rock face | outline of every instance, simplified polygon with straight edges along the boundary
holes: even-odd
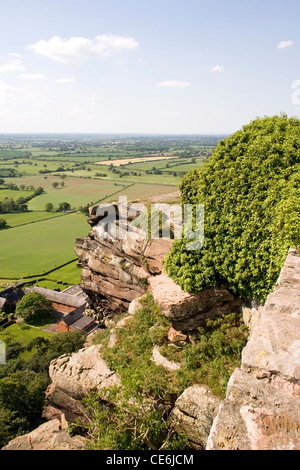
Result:
[[[19,437],[11,441],[8,445],[0,450],[11,450],[9,451],[19,450],[85,450],[85,439],[79,436],[71,437],[62,427],[59,419],[55,419],[45,423],[40,426],[29,434]]]
[[[75,251],[79,259],[78,267],[82,268],[81,286],[91,299],[96,298],[95,304],[99,305],[99,298],[106,299],[109,303],[110,311],[126,311],[130,303],[147,292],[148,288],[148,281],[151,275],[161,274],[163,268],[162,261],[171,248],[173,240],[163,239],[150,240],[145,237],[145,233],[140,229],[130,224],[130,218],[124,222],[120,217],[120,207],[115,204],[106,206],[96,206],[90,209],[89,223],[93,226],[88,237],[76,239]],[[110,225],[104,225],[104,215],[113,209],[115,210],[116,222]]]
[[[236,370],[229,381],[226,399],[222,404],[215,420],[208,440],[207,449],[212,450],[230,449],[251,450],[300,450],[300,253],[295,250],[290,250],[274,290],[268,297],[265,305],[260,314],[256,325],[251,334],[250,339],[243,352],[241,368]]]
[[[94,389],[100,390],[113,385],[120,385],[120,376],[113,371],[110,371],[105,362],[101,357],[98,346],[91,346],[70,355],[64,355],[51,362],[49,370],[49,375],[52,382],[48,389],[46,397],[48,404],[44,413],[44,417],[50,418],[55,415],[63,413],[68,421],[73,422],[78,418],[83,422],[88,422],[88,417],[87,412],[80,400],[88,395]]]
[[[169,277],[164,273],[158,276],[152,277],[149,280],[154,299],[163,314],[171,323],[175,330],[180,331],[186,331],[195,329],[205,322],[209,318],[222,315],[236,311],[240,311],[242,302],[226,289],[214,288],[206,290],[199,294],[193,294],[185,292]]]
[[[177,432],[186,434],[188,438],[189,446],[196,449],[205,449],[209,433],[214,419],[218,412],[221,399],[213,395],[209,387],[202,385],[195,385],[186,389],[183,393],[177,400],[174,408],[171,413],[170,418],[174,425],[174,428]]]

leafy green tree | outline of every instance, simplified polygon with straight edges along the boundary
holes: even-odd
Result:
[[[15,313],[16,317],[21,318],[28,322],[32,322],[38,320],[49,317],[51,315],[52,315],[54,310],[51,302],[46,297],[41,294],[37,292],[30,292],[23,297],[17,304]]]
[[[46,204],[45,208],[46,212],[52,212],[54,208],[53,204],[50,202]]]
[[[59,212],[69,211],[71,208],[70,204],[66,202],[62,202],[64,203],[60,203],[58,209]]]
[[[2,229],[7,226],[7,224],[6,220],[2,219],[0,219],[0,229]]]
[[[283,115],[256,119],[228,138],[220,141],[211,158],[205,164],[202,170],[193,169],[183,178],[180,186],[182,204],[205,204],[205,242],[202,250],[188,251],[186,245],[188,233],[186,229],[182,240],[176,240],[165,262],[165,270],[185,291],[198,292],[211,287],[225,286],[243,298],[255,298],[263,302],[267,295],[273,288],[290,247],[300,246],[300,198],[299,193],[300,171],[300,120]]]

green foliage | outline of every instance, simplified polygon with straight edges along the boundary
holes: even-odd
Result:
[[[63,212],[68,211],[71,209],[71,205],[67,202],[62,202],[64,203],[60,203],[58,209],[59,212]]]
[[[185,436],[176,434],[170,427],[167,422],[155,408],[147,403],[135,403],[124,400],[121,389],[117,388],[110,391],[103,391],[101,396],[96,393],[87,398],[85,402],[92,418],[89,433],[94,437],[89,443],[89,448],[93,450],[156,450],[161,449],[168,450],[185,449],[187,440]],[[109,395],[109,400],[116,402],[115,406],[108,405],[106,401]]]
[[[166,326],[167,322],[162,316],[151,295],[148,295],[145,299],[141,300],[143,307],[135,314],[134,318],[125,329],[119,329],[118,334],[119,340],[117,344],[114,348],[105,348],[102,354],[111,369],[119,373],[126,391],[127,397],[133,396],[138,397],[146,394],[156,399],[163,399],[167,401],[174,392],[170,383],[168,375],[165,370],[156,366],[151,360],[153,346],[155,345],[152,338],[150,329],[158,322]]]
[[[50,202],[48,202],[45,207],[45,211],[48,212],[52,212],[54,208],[53,204]]]
[[[170,347],[167,339],[170,324],[161,313],[150,294],[141,300],[142,306],[124,329],[118,330],[118,343],[112,348],[107,347],[109,337],[108,332],[103,332],[97,339],[101,346],[101,353],[111,370],[115,370],[120,376],[122,386],[112,387],[90,396],[86,402],[91,414],[91,421],[88,434],[91,438],[90,445],[93,450],[110,450],[185,449],[187,442],[186,436],[176,434],[168,418],[168,413],[159,413],[151,403],[161,403],[172,406],[179,395],[189,386],[196,383],[209,385],[215,394],[224,397],[228,380],[234,369],[240,365],[241,352],[247,341],[247,330],[240,315],[234,313],[209,321],[192,335],[192,341],[179,347]],[[160,353],[179,363],[182,367],[176,371],[168,371],[157,365],[151,360],[154,345],[160,345]]]
[[[165,262],[165,270],[184,290],[197,293],[209,287],[225,286],[243,298],[256,298],[262,302],[274,286],[286,257],[289,247],[294,246],[298,247],[300,243],[300,201],[299,192],[300,170],[300,120],[282,115],[255,120],[227,139],[220,141],[212,156],[202,170],[192,170],[183,178],[180,186],[183,204],[205,204],[205,243],[202,250],[188,251],[186,247],[186,239],[176,240]]]
[[[2,229],[6,227],[7,225],[7,224],[6,220],[0,218],[0,229]]]
[[[11,343],[7,348],[7,363],[4,365],[0,365],[0,448],[7,444],[10,440],[20,435],[24,435],[39,426],[43,421],[41,417],[45,401],[45,391],[50,382],[48,374],[49,365],[51,361],[63,354],[70,354],[82,348],[85,341],[85,336],[80,332],[67,332],[59,335],[55,335],[50,339],[38,337],[31,341],[26,347],[18,343]],[[32,352],[31,358],[27,361],[20,359],[19,354],[26,350]]]
[[[54,310],[51,302],[46,297],[39,293],[35,292],[30,292],[23,297],[17,304],[15,314],[17,318],[22,318],[28,322],[31,322],[48,318],[52,315]]]
[[[186,345],[182,352],[183,365],[182,369],[178,373],[178,380],[183,382],[190,381],[209,385],[214,393],[224,398],[226,391],[228,381],[235,368],[240,365],[242,351],[246,344],[248,331],[246,327],[243,323],[240,315],[233,313],[214,320],[208,320],[205,326],[198,329],[198,333],[193,342]]]

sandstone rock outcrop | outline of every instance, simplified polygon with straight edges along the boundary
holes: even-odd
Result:
[[[207,386],[201,385],[193,385],[185,390],[177,400],[173,409],[170,415],[170,419],[174,425],[174,429],[179,433],[184,433],[188,439],[189,446],[196,449],[205,449],[209,433],[214,419],[218,412],[221,399],[215,396]]]
[[[171,323],[175,330],[180,331],[186,331],[196,329],[208,319],[236,311],[239,312],[242,304],[241,300],[236,297],[226,289],[218,288],[214,288],[206,290],[199,294],[192,294],[184,291],[169,277],[164,272],[161,275],[150,278],[149,282],[154,298],[162,313]]]
[[[172,245],[172,240],[160,239],[149,240],[141,229],[131,224],[130,218],[124,222],[120,217],[120,208],[117,204],[105,206],[96,206],[90,209],[89,223],[92,227],[88,237],[76,239],[75,251],[79,259],[78,267],[82,268],[81,286],[93,302],[94,296],[105,299],[109,302],[109,310],[117,312],[126,311],[130,303],[147,292],[148,288],[148,281],[151,275],[156,275],[161,273],[163,269],[162,261],[170,250]],[[104,225],[104,216],[99,214],[105,214],[114,208],[116,217],[115,224]],[[99,306],[99,299],[94,303]],[[131,206],[129,204],[128,212]]]
[[[243,350],[241,368],[236,370],[229,381],[226,398],[222,404],[215,420],[208,440],[207,449],[212,450],[232,449],[249,450],[300,450],[300,252],[291,248],[274,290],[268,297],[257,323],[251,334],[249,342]]]
[[[49,369],[49,373],[52,383],[48,388],[46,397],[48,405],[43,415],[48,418],[54,415],[56,409],[58,414],[63,413],[68,421],[73,422],[78,418],[83,422],[88,422],[88,414],[81,400],[89,394],[94,389],[100,390],[114,385],[120,385],[120,379],[119,375],[109,369],[102,358],[99,350],[99,346],[90,346],[70,355],[64,355],[51,362]]]
[[[9,442],[9,444],[0,450],[7,450],[11,451],[20,450],[56,450],[54,451],[61,450],[65,451],[68,450],[86,450],[85,442],[86,442],[85,438],[78,436],[72,437],[66,432],[65,427],[62,427],[61,422],[58,418],[43,424],[33,431],[26,435],[20,436]]]

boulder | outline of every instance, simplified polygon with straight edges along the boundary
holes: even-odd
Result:
[[[180,331],[189,331],[197,328],[209,318],[220,316],[231,312],[240,311],[242,302],[226,289],[218,288],[213,288],[206,290],[199,294],[194,294],[186,292],[169,277],[165,273],[150,278],[149,282],[154,298],[162,313],[171,323],[175,330]]]
[[[55,360],[50,363],[49,373],[52,383],[48,388],[46,396],[48,405],[43,416],[51,415],[53,408],[61,410],[65,415],[69,422],[74,422],[78,417],[83,422],[88,422],[88,416],[87,411],[81,401],[84,397],[88,396],[91,391],[95,389],[99,391],[108,387],[115,385],[120,385],[121,382],[118,374],[110,370],[100,354],[99,346],[91,346],[69,355],[64,355]]]
[[[11,441],[3,448],[0,450],[7,450],[11,451],[20,450],[37,450],[41,451],[48,450],[86,450],[86,442],[85,438],[78,436],[71,437],[64,429],[66,429],[58,418],[53,420],[45,423],[36,429],[28,434],[18,437]]]
[[[170,415],[170,419],[173,424],[175,430],[179,433],[184,433],[188,438],[188,443],[190,447],[197,449],[205,449],[209,433],[214,419],[217,414],[221,400],[219,397],[214,396],[209,387],[202,385],[193,385],[184,391],[182,395],[178,398]]]
[[[290,384],[284,384],[275,377],[271,378],[267,376],[267,372],[258,376],[237,368],[232,376],[228,385],[226,400],[221,404],[219,412],[214,422],[208,440],[206,450],[300,450],[300,409],[299,405],[300,387]]]
[[[134,315],[142,306],[140,302],[141,299],[145,298],[145,295],[144,295],[132,301],[129,306],[128,310],[128,314],[130,315]]]
[[[166,358],[160,354],[159,348],[160,347],[156,346],[153,349],[152,353],[152,357],[151,359],[157,366],[161,366],[167,370],[172,371],[174,371],[180,369],[180,365],[177,363],[170,361]]]
[[[177,331],[172,327],[171,327],[168,334],[168,341],[172,342],[170,343],[175,343],[186,342],[187,338],[188,338],[187,335],[186,335],[179,331]]]

